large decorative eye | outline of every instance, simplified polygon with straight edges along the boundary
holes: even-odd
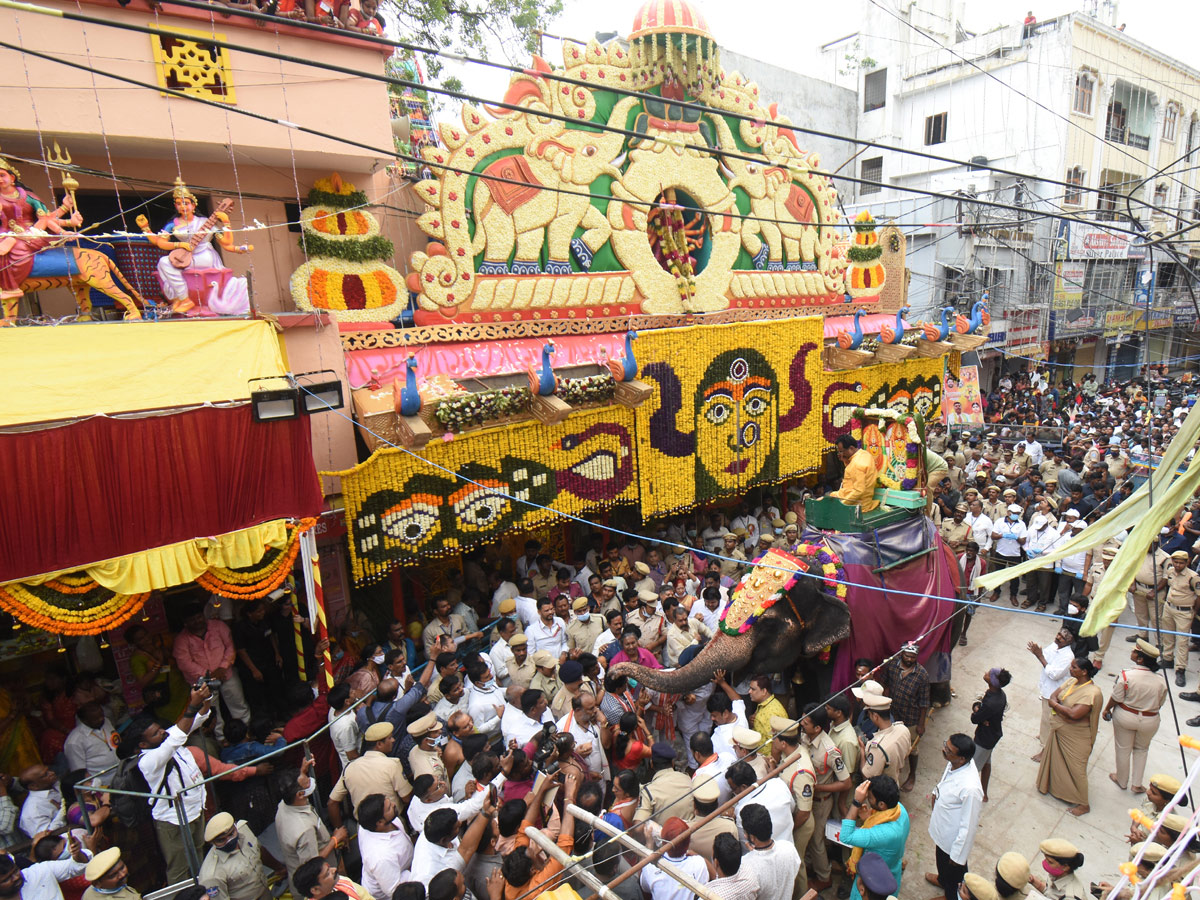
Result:
[[[435,496],[418,494],[403,502],[389,508],[380,517],[380,526],[385,535],[393,541],[415,549],[429,539],[440,524],[438,507],[440,500]]]
[[[590,157],[595,156],[599,149],[594,145],[585,145],[582,149],[582,154],[586,157]]]
[[[747,414],[751,416],[757,417],[763,414],[769,408],[771,400],[770,392],[763,388],[753,388],[746,392],[743,402],[743,406]]]
[[[468,531],[486,531],[496,527],[496,523],[511,510],[511,500],[503,492],[508,492],[508,486],[498,481],[489,481],[466,486],[450,497],[450,505],[461,529]]]
[[[732,398],[727,394],[722,393],[712,395],[707,399],[703,414],[712,424],[720,426],[730,419],[733,411]]]

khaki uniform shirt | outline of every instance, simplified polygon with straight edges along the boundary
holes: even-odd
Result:
[[[1131,590],[1138,593],[1147,594],[1154,593],[1157,582],[1165,578],[1170,570],[1170,555],[1161,550],[1157,550],[1153,555],[1148,552],[1144,557],[1139,568],[1136,572],[1134,582],[1131,586]]]
[[[929,450],[941,456],[945,453],[948,441],[948,435],[944,433],[935,433],[927,436],[926,443]]]
[[[829,736],[842,755],[843,763],[848,773],[854,773],[858,771],[859,765],[859,748],[856,733],[851,722],[847,720],[836,726],[831,726]]]
[[[127,885],[124,886],[115,892],[102,894],[90,885],[83,893],[82,900],[141,900],[141,894]]]
[[[1062,462],[1055,462],[1053,459],[1049,458],[1044,460],[1039,466],[1039,472],[1041,473],[1043,481],[1047,482],[1052,479],[1057,481],[1058,473],[1067,467]]]
[[[526,656],[524,663],[518,665],[514,659],[508,661],[507,666],[511,685],[521,686],[524,690],[529,688],[533,678],[537,673],[537,669],[530,657]]]
[[[717,835],[725,833],[737,837],[737,828],[732,819],[725,815],[720,815],[691,833],[690,840],[690,849],[703,858],[712,859],[713,844]],[[699,818],[694,812],[688,820],[688,825]]]
[[[263,870],[258,841],[244,820],[237,824],[239,839],[236,849],[231,852],[225,852],[213,847],[203,861],[198,877],[199,882],[206,888],[215,888],[217,892],[215,900],[254,900],[271,896]]]
[[[796,809],[800,811],[811,811],[815,794],[814,788],[815,782],[815,774],[811,758],[806,748],[801,745],[799,757],[780,772],[779,777],[790,789]]]
[[[572,704],[574,697],[563,684],[550,702],[550,707],[552,714],[556,720],[560,719],[568,713],[572,708]],[[581,686],[581,694],[586,686],[586,685]]]
[[[963,485],[964,473],[962,468],[957,464],[948,465],[947,474],[952,486],[956,490],[961,490]]]
[[[683,802],[676,802],[691,792],[691,780],[686,774],[670,769],[657,771],[650,782],[641,788],[638,808],[635,815],[635,822],[642,822],[649,818],[662,825],[673,816],[679,816],[680,811],[686,811],[687,807]]]
[[[567,625],[568,650],[578,650],[589,653],[597,638],[605,626],[604,620],[599,613],[592,613],[586,623],[574,617]]]
[[[994,501],[988,500],[982,501],[983,513],[994,523],[1003,519],[1007,514],[1007,506],[1001,498]]]
[[[564,685],[556,673],[549,677],[538,671],[533,677],[530,683],[529,688],[533,690],[539,690],[543,692],[548,703],[552,702]]]
[[[399,759],[387,756],[377,750],[369,750],[360,757],[350,761],[330,793],[330,799],[339,802],[347,796],[351,799],[352,807],[356,810],[363,799],[370,794],[381,793],[395,802],[398,807],[402,806],[402,800],[412,794],[411,785],[405,776],[402,764]]]
[[[289,879],[303,862],[317,856],[330,839],[330,834],[310,802],[295,807],[280,800],[275,817],[275,825],[283,862],[288,872]],[[293,897],[299,897],[299,893],[293,893]]]
[[[1026,453],[1014,454],[1011,464],[1014,469],[1018,474],[1018,477],[1025,474],[1032,465],[1032,458]]]
[[[826,732],[822,731],[807,747],[812,762],[817,784],[826,785],[849,778],[842,755],[831,738]]]
[[[745,553],[739,546],[730,552],[726,552],[722,549],[722,555],[728,558],[720,562],[720,571],[722,576],[733,578],[737,576],[742,570],[744,566],[732,560],[739,561],[744,564],[747,560]]]
[[[432,659],[437,656],[432,652],[436,638],[441,635],[445,635],[453,639],[470,633],[462,616],[451,613],[449,617],[449,624],[443,625],[438,619],[434,618],[425,627],[422,637],[426,659]]]
[[[749,756],[738,758],[738,762],[747,762],[755,772],[756,780],[761,782],[767,775],[772,767],[768,759],[756,752],[751,752]]]
[[[642,632],[642,636],[639,640],[639,647],[648,648],[661,638],[665,637],[667,633],[667,623],[663,615],[655,614],[648,617],[643,617],[642,621],[637,623]],[[661,654],[662,650],[661,646],[655,653]]]
[[[965,549],[965,543],[971,536],[971,527],[964,521],[957,524],[953,519],[947,520],[943,519],[940,526],[941,535],[944,541],[956,552],[960,552]]]
[[[418,746],[413,748],[409,754],[409,762],[414,779],[423,774],[430,774],[434,776],[435,780],[439,777],[446,780],[449,785],[449,777],[440,752],[436,750],[424,750]]]
[[[1116,680],[1111,696],[1112,700],[1141,712],[1157,712],[1167,699],[1167,686],[1161,675],[1140,666],[1136,666],[1121,671]]]
[[[1186,568],[1181,572],[1176,572],[1173,567],[1166,577],[1168,588],[1166,602],[1174,606],[1184,608],[1193,608],[1200,589],[1200,575],[1194,571]]]
[[[862,763],[862,776],[867,778],[880,774],[887,774],[899,783],[901,769],[911,750],[911,740],[907,726],[902,723],[894,723],[888,728],[877,732],[873,740],[867,743]]]

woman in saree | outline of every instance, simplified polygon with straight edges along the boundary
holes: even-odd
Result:
[[[1089,812],[1087,772],[1087,763],[1095,742],[1103,704],[1102,692],[1092,681],[1097,668],[1085,657],[1078,657],[1070,665],[1070,677],[1054,692],[1049,700],[1051,715],[1050,733],[1045,746],[1038,775],[1037,788],[1042,793],[1048,793],[1072,805],[1068,812],[1078,817]]]

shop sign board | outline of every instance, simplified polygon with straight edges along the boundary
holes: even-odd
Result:
[[[1081,261],[1059,261],[1055,267],[1055,274],[1054,293],[1052,306],[1053,310],[1068,310],[1081,308],[1083,294],[1083,287],[1086,270],[1086,263]]]
[[[1115,337],[1123,333],[1135,333],[1146,329],[1146,311],[1142,309],[1121,309],[1106,311],[1104,323],[1104,336],[1109,337]],[[1173,327],[1174,319],[1170,313],[1159,310],[1151,310],[1149,325],[1150,330]]]
[[[1133,236],[1094,225],[1075,222],[1071,222],[1069,227],[1068,250],[1068,258],[1072,260],[1103,259],[1119,260],[1124,259],[1140,259],[1145,257],[1145,248],[1140,245],[1135,245]]]

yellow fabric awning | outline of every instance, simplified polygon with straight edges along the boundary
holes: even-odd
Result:
[[[249,379],[281,375],[287,372],[274,326],[263,320],[214,321],[190,320],[178,321],[75,325],[41,328],[0,329],[0,356],[5,366],[5,402],[0,405],[0,427],[110,413],[186,406],[247,399]]]
[[[194,581],[211,567],[232,569],[251,566],[260,561],[269,547],[280,548],[287,544],[289,534],[284,520],[274,520],[252,527],[213,537],[205,537],[163,546],[70,570],[74,572],[84,572],[102,586],[119,594],[138,594]],[[23,580],[27,584],[41,584],[59,577],[64,572],[54,572]]]

